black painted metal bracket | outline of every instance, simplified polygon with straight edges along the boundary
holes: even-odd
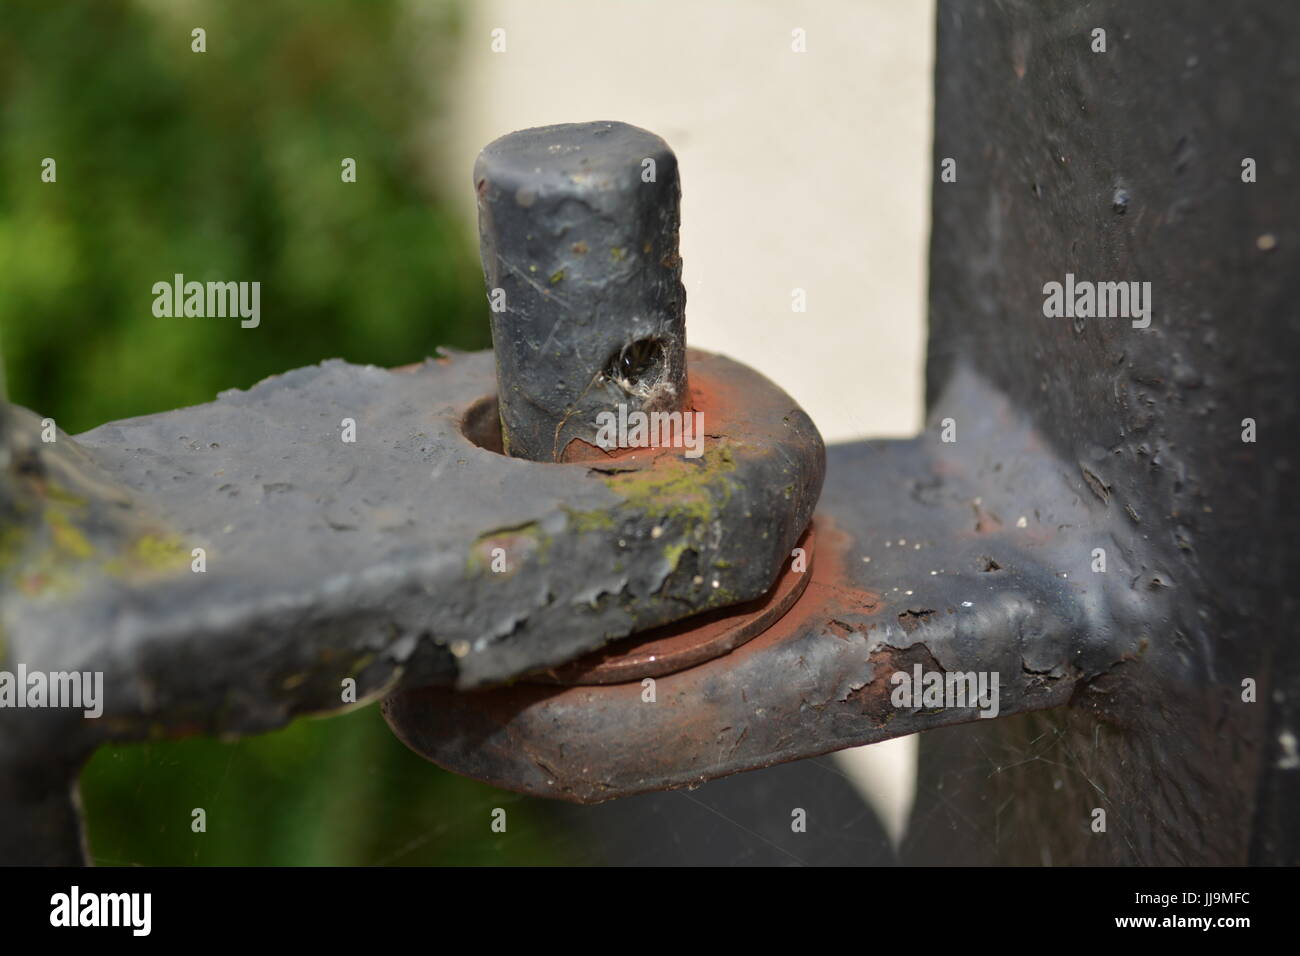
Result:
[[[297,715],[343,709],[405,686],[494,684],[565,661],[634,631],[762,595],[808,522],[822,482],[824,451],[816,430],[792,401],[755,373],[721,357],[693,352],[696,379],[715,385],[709,420],[722,431],[699,459],[632,454],[609,463],[543,464],[509,458],[474,439],[491,436],[494,386],[492,353],[452,356],[399,372],[334,363],[290,372],[203,406],[107,425],[78,437],[41,442],[42,422],[24,409],[8,409],[3,628],[5,666],[45,674],[81,672],[103,675],[102,714],[86,720],[80,710],[0,710],[0,763],[19,803],[50,800],[62,819],[79,763],[102,741],[197,733],[254,733],[281,726]],[[21,813],[7,816],[0,859],[40,859],[44,839]],[[735,388],[749,400],[743,408],[724,399]],[[360,436],[346,443],[347,418]]]

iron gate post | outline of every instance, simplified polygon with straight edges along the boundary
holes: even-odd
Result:
[[[958,181],[933,185],[928,396],[931,420],[969,417],[943,400],[944,384],[961,368],[978,372],[1029,414],[1064,468],[1072,469],[1097,527],[1087,547],[1105,549],[1113,566],[1124,537],[1141,543],[1130,592],[1166,597],[1137,658],[1060,710],[937,731],[921,739],[921,773],[909,851],[912,860],[1021,863],[1300,863],[1300,765],[1295,749],[1300,689],[1295,583],[1300,574],[1300,516],[1294,491],[1300,422],[1296,369],[1300,356],[1300,123],[1300,7],[1294,4],[1192,0],[1162,9],[1112,0],[1085,3],[939,0],[934,161],[957,157]],[[1150,319],[1045,317],[1045,285],[1070,273],[1078,280],[1150,282]],[[1094,831],[1094,809],[1107,811],[1107,832]]]

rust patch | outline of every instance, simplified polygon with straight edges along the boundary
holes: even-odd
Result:
[[[909,634],[928,621],[929,618],[936,610],[928,609],[909,609],[902,612],[897,617],[903,630]]]
[[[897,710],[892,703],[891,694],[894,688],[891,678],[897,671],[909,671],[918,663],[927,671],[937,671],[941,670],[936,660],[924,646],[919,644],[903,649],[885,645],[870,656],[873,676],[871,681],[850,691],[846,699],[853,704],[877,727],[882,727],[896,716]]]
[[[826,514],[818,512],[815,519],[818,536],[817,558],[812,570],[812,577],[804,593],[791,609],[759,638],[746,647],[766,646],[799,633],[816,623],[832,635],[844,639],[865,628],[853,626],[850,622],[854,616],[871,615],[879,611],[883,602],[880,594],[859,588],[850,583],[846,570],[846,559],[853,542]]]

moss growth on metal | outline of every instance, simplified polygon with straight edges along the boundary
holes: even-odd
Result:
[[[189,552],[179,540],[155,535],[143,535],[133,543],[129,552],[131,559],[137,564],[149,570],[165,570],[186,563],[189,557]]]
[[[730,501],[734,488],[730,475],[736,467],[730,448],[724,444],[707,451],[702,459],[666,458],[647,469],[623,471],[601,477],[602,481],[623,500],[617,508],[584,512],[565,508],[569,529],[582,533],[614,532],[622,521],[634,516],[640,523],[649,518],[663,529],[662,552],[671,572],[676,570],[683,554],[688,550],[699,550],[700,534],[714,521],[720,519]]]
[[[676,571],[682,555],[688,550],[692,549],[690,544],[685,541],[678,541],[665,548],[664,555],[667,561],[671,573]]]
[[[38,522],[29,526],[13,525],[0,529],[0,572],[18,572],[23,593],[33,596],[72,591],[82,583],[82,575],[93,568],[114,576],[171,570],[184,566],[190,553],[178,539],[157,533],[139,535],[119,550],[115,539],[104,548],[103,532],[97,532],[88,502],[51,483],[45,489],[45,498]],[[100,540],[100,546],[91,538],[93,534]]]
[[[656,528],[655,542],[671,573],[676,572],[686,551],[704,554],[707,529],[724,518],[736,489],[734,476],[736,465],[730,446],[719,442],[699,460],[664,456],[651,467],[599,476],[601,481],[621,499],[614,506],[585,511],[563,507],[566,518],[564,534],[593,534],[608,538],[621,532],[637,537]],[[497,528],[478,536],[470,548],[465,567],[466,577],[484,574],[490,566],[489,549],[512,538],[527,537],[534,539],[536,559],[544,561],[552,540],[536,520],[517,525]],[[735,603],[737,599],[726,587],[709,587],[705,607],[715,607]],[[733,567],[732,561],[716,560],[708,570],[724,571]]]
[[[567,507],[562,508],[567,516],[567,528],[578,533],[584,533],[596,531],[609,531],[614,529],[617,523],[612,512],[601,510],[587,512],[577,511]]]
[[[49,480],[45,485],[43,491],[46,498],[51,502],[67,507],[80,509],[88,506],[88,501],[84,498],[74,494],[55,482]]]
[[[728,475],[736,469],[729,446],[716,446],[700,459],[668,459],[647,470],[623,472],[605,477],[604,484],[626,501],[627,505],[641,514],[670,520],[683,519],[690,523],[708,522],[718,517],[730,501],[734,486]]]
[[[118,577],[131,577],[136,575],[177,570],[187,565],[191,554],[178,539],[160,535],[145,534],[132,542],[123,553],[105,562],[102,567],[105,573]]]
[[[50,533],[50,539],[55,549],[61,557],[76,560],[86,560],[95,554],[95,548],[80,529],[74,525],[63,510],[53,507],[47,507],[45,511],[45,520]]]
[[[715,521],[720,519],[730,501],[734,488],[730,475],[736,468],[729,448],[724,445],[707,452],[699,464],[685,459],[670,460],[648,471],[620,473],[606,478],[606,484],[626,501],[627,505],[639,513],[660,520],[666,531],[663,553],[671,573],[676,571],[684,552],[699,551],[700,534]],[[710,597],[710,605],[723,596],[715,591]]]
[[[18,558],[25,547],[28,535],[26,528],[14,525],[0,527],[0,573],[4,573],[17,563]]]

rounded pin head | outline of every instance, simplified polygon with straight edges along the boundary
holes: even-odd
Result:
[[[574,439],[596,446],[600,411],[675,410],[686,397],[684,303],[678,240],[680,192],[676,158],[661,137],[621,122],[595,122],[542,127],[511,133],[485,147],[475,165],[482,258],[490,306],[504,440],[509,454],[539,460],[561,460]]]

